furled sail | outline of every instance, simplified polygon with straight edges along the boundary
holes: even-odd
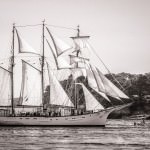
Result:
[[[49,103],[53,105],[57,105],[64,106],[72,107],[74,106],[70,99],[59,82],[54,75],[50,70],[49,66],[48,69],[49,73],[50,87],[50,101]]]
[[[70,63],[71,65],[75,63],[85,63],[89,61],[89,59],[81,57],[78,57],[73,55],[69,55],[70,57]]]
[[[76,56],[70,55],[70,64],[73,65],[71,64],[82,62],[82,58],[81,60],[80,58]]]
[[[107,94],[115,98],[123,98],[128,99],[130,98],[126,95],[118,88],[110,81],[98,70],[97,71],[105,87],[106,94]]]
[[[42,88],[41,90],[42,85],[40,84],[42,84],[41,79],[41,72],[37,69],[32,66],[24,61],[22,61],[22,83],[21,100],[22,100],[21,105],[36,106],[42,106]]]
[[[0,106],[10,106],[11,104],[11,73],[5,69],[1,67],[0,68]]]
[[[86,108],[86,110],[90,110],[88,111],[95,110],[103,110],[104,108],[97,100],[89,91],[82,83],[76,83],[82,85],[83,90],[85,98]]]
[[[21,36],[16,29],[17,39],[18,37],[18,42],[19,48],[18,46],[19,50],[19,53],[29,53],[38,54],[38,52],[29,45],[23,38],[22,36],[21,38]]]

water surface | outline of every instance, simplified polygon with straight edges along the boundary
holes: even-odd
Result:
[[[91,150],[89,149],[96,150],[100,149],[105,150],[110,150],[114,149],[115,150],[126,149],[130,150],[131,149],[140,149],[138,150],[150,149],[150,121],[146,121],[146,126],[134,126],[133,120],[108,120],[105,128],[99,127],[0,127],[0,150]],[[135,121],[138,122],[140,121]]]

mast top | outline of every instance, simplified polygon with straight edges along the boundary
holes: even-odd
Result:
[[[77,37],[80,37],[80,26],[78,24],[77,29]]]
[[[80,33],[80,26],[78,24],[76,31],[77,29],[77,35],[75,37],[71,37],[72,39],[85,38],[89,38],[91,36],[81,36]]]
[[[16,23],[13,23],[13,31],[15,29],[16,25]]]
[[[42,21],[44,26],[45,23],[45,19]]]

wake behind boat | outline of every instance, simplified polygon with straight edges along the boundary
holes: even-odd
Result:
[[[122,109],[132,104],[125,102],[129,102],[129,97],[125,94],[109,80],[105,76],[98,68],[92,64],[90,58],[85,54],[89,51],[92,52],[92,48],[88,42],[89,36],[81,36],[79,26],[77,29],[77,35],[71,38],[73,41],[73,46],[68,45],[49,30],[48,25],[43,22],[42,27],[42,52],[39,52],[31,47],[22,37],[18,30],[19,27],[13,25],[13,36],[11,50],[11,55],[8,59],[8,63],[1,63],[0,70],[0,121],[0,125],[24,125],[61,126],[105,126],[108,115],[113,111]],[[19,99],[15,95],[19,88]],[[121,105],[114,106],[114,101],[119,103]]]

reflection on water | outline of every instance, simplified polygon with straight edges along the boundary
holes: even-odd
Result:
[[[109,120],[105,128],[97,127],[60,127],[0,127],[0,149],[3,150],[51,150],[49,149],[56,150],[74,150],[81,149],[79,150],[97,149],[97,150],[101,149],[105,150],[120,149],[150,149],[150,121],[147,121],[145,126],[139,126],[133,127],[133,121],[117,120]]]

